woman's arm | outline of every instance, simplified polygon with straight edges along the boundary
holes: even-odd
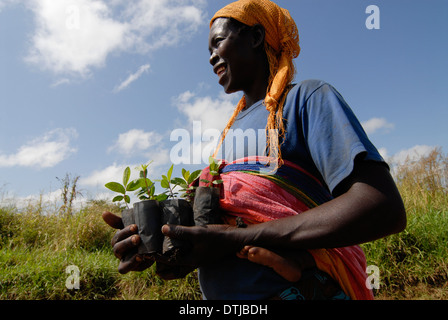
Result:
[[[196,227],[166,226],[162,229],[166,235],[191,241],[195,248],[188,258],[189,264],[201,265],[209,259],[215,260],[219,255],[240,250],[245,244],[274,249],[301,249],[332,248],[353,245],[374,240],[403,230],[406,225],[406,215],[402,199],[388,170],[384,165],[371,161],[356,161],[352,174],[338,185],[335,190],[336,197],[327,203],[298,215],[258,224],[250,225],[246,228],[237,228],[226,226],[210,226],[206,228]]]
[[[248,240],[259,246],[263,245],[300,248],[308,249],[337,247],[353,245],[378,239],[388,235],[402,231],[406,225],[406,215],[402,199],[388,170],[384,165],[371,161],[356,161],[352,174],[338,185],[335,190],[336,197],[330,201],[299,215],[273,221],[258,225],[254,225],[248,228]]]

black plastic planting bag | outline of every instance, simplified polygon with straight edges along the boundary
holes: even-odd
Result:
[[[159,203],[160,208],[162,212],[162,225],[167,224],[187,226],[194,226],[193,216],[193,212],[190,203],[183,199],[173,199],[171,200],[166,200]],[[163,244],[163,255],[169,255],[169,251],[176,248],[187,248],[189,244],[184,241],[167,237],[164,237]]]
[[[153,200],[145,200],[134,204],[134,215],[135,223],[138,227],[138,232],[141,239],[141,243],[138,249],[138,253],[143,255],[148,258],[152,258],[156,255],[162,253],[162,246],[164,237],[161,231],[162,224],[161,219],[161,213],[157,201]]]
[[[125,227],[132,224],[135,224],[135,221],[133,213],[133,209],[132,208],[130,209],[126,209],[122,210],[122,220]]]
[[[133,210],[132,208],[130,209],[126,209],[122,210],[122,220],[125,227],[135,223],[134,214],[133,215]],[[137,247],[135,250],[133,250],[121,260],[125,261],[130,260],[138,251]]]
[[[183,278],[196,268],[192,266],[176,265],[176,259],[182,255],[187,255],[190,248],[190,244],[182,240],[172,238],[165,236],[163,242],[163,256],[167,259],[167,263],[163,263],[157,262],[156,267],[156,273],[162,276],[165,280]],[[193,213],[190,203],[183,199],[173,199],[171,200],[166,200],[159,203],[160,208],[162,212],[162,224],[167,224],[187,226],[194,226]]]
[[[201,186],[196,189],[195,194],[193,206],[194,218],[195,225],[202,226],[209,224],[221,224],[223,223],[219,206],[220,190],[219,188],[205,187]]]

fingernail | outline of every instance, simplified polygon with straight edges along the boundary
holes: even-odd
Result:
[[[130,225],[129,230],[132,232],[136,232],[137,231],[137,227],[134,223],[133,225]]]
[[[168,225],[163,225],[161,229],[161,230],[163,234],[167,234],[169,232],[170,228]]]
[[[131,237],[131,240],[134,245],[137,245],[139,242],[139,237],[136,235],[135,235]]]

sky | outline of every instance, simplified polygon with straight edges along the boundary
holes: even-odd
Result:
[[[77,185],[83,200],[111,197],[104,185],[108,181],[120,181],[124,168],[129,165],[135,178],[137,165],[152,162],[149,167],[150,177],[155,180],[167,171],[173,161],[173,149],[181,140],[172,138],[175,132],[187,132],[188,144],[205,155],[206,143],[201,141],[207,129],[222,130],[241,94],[225,95],[209,62],[208,42],[209,20],[217,10],[231,1],[179,0],[0,0],[0,199],[23,203],[41,197],[47,199],[60,198],[61,178],[80,176]],[[280,0],[276,4],[289,10],[299,29],[301,53],[295,61],[297,68],[296,83],[310,78],[325,80],[339,91],[353,110],[374,144],[389,162],[399,162],[407,156],[425,155],[436,146],[448,152],[448,36],[448,2],[444,0]],[[179,175],[182,168],[193,170],[205,167],[208,163],[193,161],[192,157],[174,166],[174,174]]]

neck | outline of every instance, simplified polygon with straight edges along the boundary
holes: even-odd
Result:
[[[244,90],[244,94],[246,101],[246,105],[245,109],[248,108],[258,101],[263,100],[266,96],[267,91],[269,83],[269,65],[265,54],[264,52],[258,67],[254,69],[259,71],[255,74],[253,82],[250,87],[249,87]]]
[[[260,81],[255,81],[260,83],[254,83],[254,84],[251,89],[252,90],[245,90],[244,93],[246,104],[245,109],[250,107],[257,102],[264,99],[266,96],[268,85],[268,80],[266,79],[262,79],[262,77],[259,77]]]

